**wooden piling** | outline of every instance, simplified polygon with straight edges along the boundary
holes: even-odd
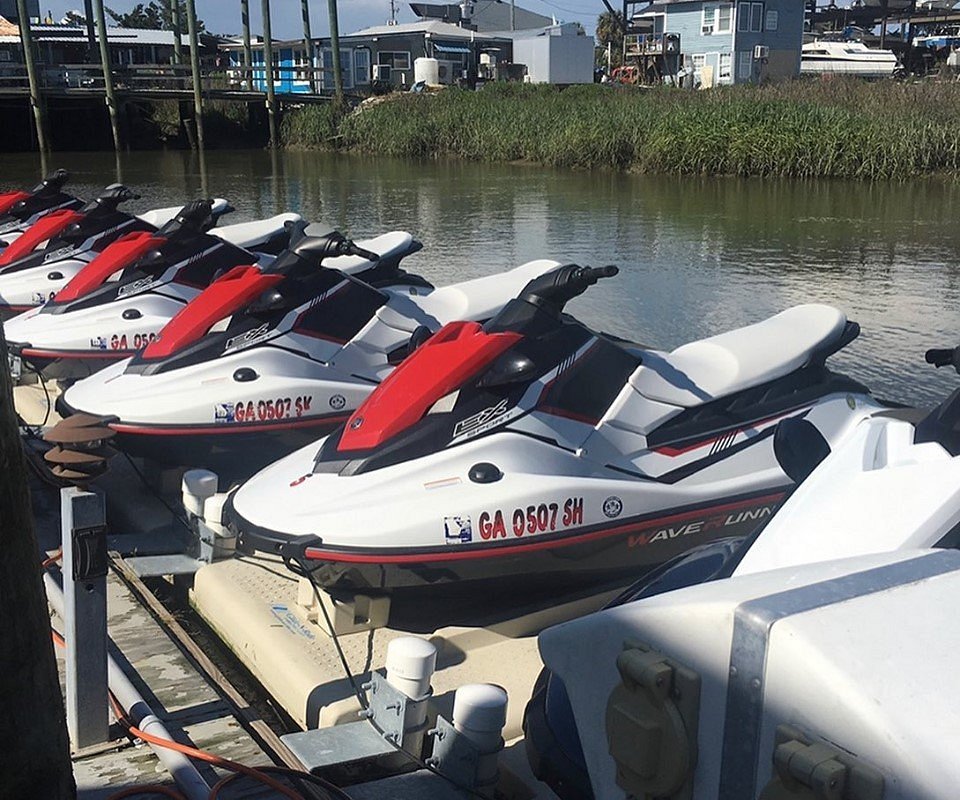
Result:
[[[338,20],[337,0],[328,0],[328,7],[332,57],[332,64],[334,83],[334,92],[335,102],[339,105],[343,103],[343,90],[340,58]]]
[[[101,62],[103,73],[106,100],[113,138],[116,151],[120,151],[122,146],[120,132],[118,108],[115,93],[111,68],[104,11],[103,0],[94,0],[94,7]]]
[[[84,0],[84,24],[88,50],[87,51],[87,59],[91,64],[97,59],[98,53],[94,23],[94,16],[92,0]]]
[[[252,59],[249,14],[249,0],[240,0],[243,44],[243,60],[244,76],[243,81],[246,85],[249,91],[253,91]]]
[[[35,61],[35,54],[29,17],[27,13],[26,0],[17,0],[18,21],[23,55],[26,68],[29,86],[30,98],[39,149],[42,153],[48,151],[48,144],[45,131],[45,115],[43,103]]]
[[[182,46],[182,33],[180,17],[180,0],[168,0],[168,8],[171,22],[170,27],[174,37],[174,64],[179,65],[183,63]]]
[[[199,47],[195,6],[195,0],[186,0],[188,34],[190,42],[190,53],[194,103],[194,112],[196,132],[196,144],[201,152],[204,148],[203,113],[202,91],[199,52]]]
[[[262,5],[264,50],[264,73],[265,77],[269,131],[269,147],[275,147],[279,144],[277,132],[277,113],[273,69],[273,59],[270,8],[270,0],[261,0]]]
[[[307,75],[311,91],[317,93],[317,87],[316,74],[314,70],[314,65],[312,41],[310,16],[309,11],[309,0],[301,0],[301,6],[305,53],[305,57],[307,65]]]

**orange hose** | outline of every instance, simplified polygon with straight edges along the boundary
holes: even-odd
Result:
[[[46,569],[54,564],[61,559],[62,555],[62,548],[58,548],[53,554],[41,562],[41,570]]]
[[[303,800],[303,796],[261,771],[202,750],[152,735],[134,726],[127,717],[112,693],[108,693],[116,718],[128,731],[132,736],[145,742],[176,751],[193,758],[248,776],[273,789],[291,800]],[[51,629],[54,642],[61,647],[65,647],[65,641],[59,633]],[[211,800],[216,799],[216,794],[210,793]]]
[[[143,785],[129,787],[118,791],[108,796],[105,800],[122,800],[126,798],[138,795],[159,794],[170,798],[173,800],[186,800],[186,798],[179,792],[169,787],[161,785]]]

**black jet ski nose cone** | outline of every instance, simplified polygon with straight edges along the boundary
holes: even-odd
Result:
[[[494,464],[487,462],[479,462],[471,467],[468,473],[468,476],[471,482],[481,484],[493,483],[500,480],[503,476],[502,471]]]

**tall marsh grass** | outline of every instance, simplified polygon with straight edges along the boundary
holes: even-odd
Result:
[[[415,158],[454,157],[480,161],[525,161],[571,168],[629,170],[641,172],[855,178],[867,180],[898,179],[936,173],[960,176],[960,83],[867,83],[844,80],[818,82],[801,81],[760,86],[727,87],[705,92],[688,92],[665,88],[643,89],[584,86],[559,90],[553,87],[495,83],[477,92],[448,89],[435,94],[401,94],[341,118],[328,108],[309,106],[285,117],[282,132],[286,146],[336,148]]]

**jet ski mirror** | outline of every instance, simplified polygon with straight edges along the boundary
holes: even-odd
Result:
[[[932,364],[938,368],[944,366],[953,366],[960,375],[960,347],[949,349],[930,349],[925,354],[925,359],[927,363]]]
[[[486,388],[507,385],[524,381],[534,374],[536,370],[536,364],[526,356],[519,353],[509,351],[498,359],[494,363],[478,382],[478,386]]]
[[[778,424],[773,437],[774,453],[781,468],[790,479],[799,484],[809,476],[814,470],[830,453],[830,446],[817,428],[808,420],[793,417],[783,420]]]

